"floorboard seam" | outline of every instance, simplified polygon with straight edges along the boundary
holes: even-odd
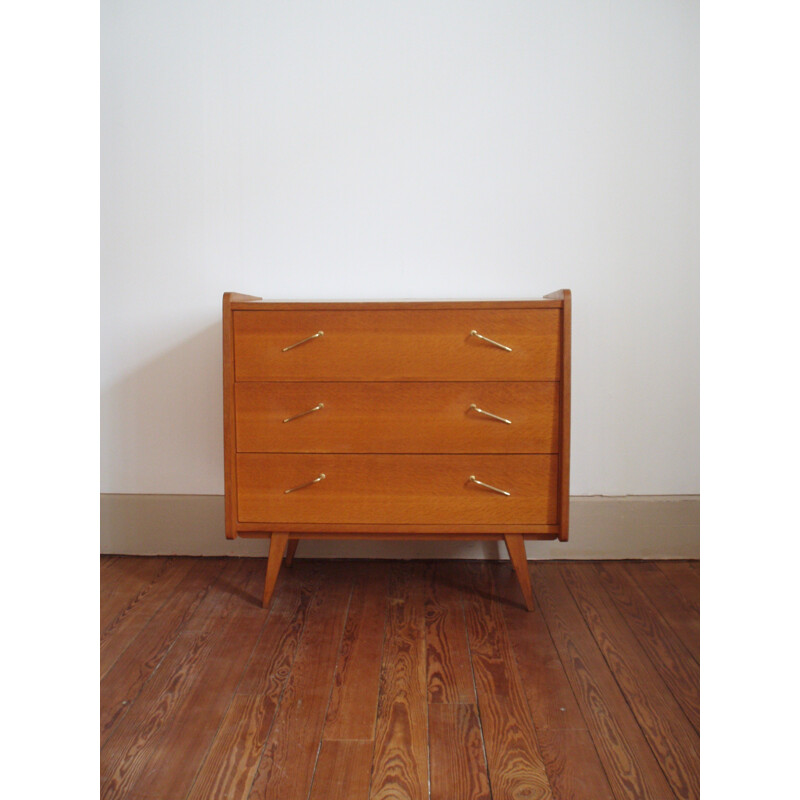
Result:
[[[585,616],[580,605],[577,601],[568,581],[563,576],[559,569],[559,576],[565,586],[568,593],[604,662],[626,705],[647,746],[654,757],[655,761],[674,797],[675,795],[671,780],[665,769],[660,757],[656,751],[650,737],[644,729],[624,689],[620,683],[614,670],[609,662],[603,649],[597,639],[591,626]],[[647,661],[652,665],[651,661],[645,652],[643,654]],[[605,588],[601,586],[602,591],[608,595]]]
[[[276,704],[272,721],[266,735],[253,774],[253,778],[241,798],[249,798],[258,775],[261,762],[272,731],[278,718],[284,695],[291,679],[291,674],[297,654],[300,648],[314,600],[320,588],[321,580],[319,565],[315,565],[313,583],[314,588],[311,596],[308,601],[308,609],[298,638],[289,672]]]
[[[128,643],[128,645],[120,652],[112,663],[108,667],[101,677],[101,680],[107,675],[119,660],[127,651],[136,637],[133,637]],[[156,616],[164,605],[170,600],[171,595],[167,595],[163,601],[148,619],[142,627],[140,634],[145,629]],[[102,634],[101,636],[101,645],[102,643]],[[172,559],[173,563],[176,559]]]
[[[125,710],[105,733],[101,747],[105,744],[133,706],[136,701],[156,674],[171,651],[178,641],[184,628],[200,609],[210,590],[224,569],[226,561],[222,557],[219,561],[219,568],[198,592],[204,593],[192,613],[184,620],[174,633],[173,640],[140,688],[135,697],[126,704]]]
[[[644,654],[655,670],[675,702],[676,705],[692,729],[696,730],[699,736],[699,732],[685,710],[682,703],[675,693],[669,682],[663,678],[659,669],[645,649],[641,648]],[[620,607],[610,591],[608,591],[602,578],[599,573],[595,564],[593,562],[592,567],[598,579],[598,584],[604,590],[621,617],[624,623],[638,642],[639,638],[635,631],[628,621],[628,617],[623,608]],[[658,609],[653,605],[654,610],[667,628],[685,651],[693,658],[678,636],[674,632]],[[651,602],[649,598],[645,592],[648,602]]]
[[[623,568],[637,586],[658,615],[673,635],[687,655],[699,666],[699,662],[684,643],[681,636],[670,623],[668,618],[664,615],[653,598],[648,592],[646,587],[636,576],[635,572],[630,569],[630,565],[624,564]],[[659,572],[665,579],[676,596],[680,600],[686,605],[686,603],[683,597],[665,575],[659,569]]]
[[[466,637],[466,641],[469,655],[470,666],[473,682],[473,688],[475,699],[475,706],[481,737],[482,748],[486,770],[487,782],[489,790],[490,800],[494,799],[494,792],[492,786],[492,779],[483,728],[482,714],[480,708],[480,700],[477,688],[471,641],[465,605],[464,590],[460,591],[460,602]]]
[[[555,651],[564,670],[565,676],[576,701],[576,704],[584,720],[591,741],[597,755],[598,759],[611,791],[612,796],[619,797],[614,788],[615,783],[612,776],[609,772],[609,767],[598,746],[593,728],[595,726],[590,726],[583,708],[583,704],[578,699],[576,688],[570,675],[570,671],[566,670],[560,649],[556,644],[546,616],[543,612],[542,615],[543,619]],[[538,581],[533,581],[535,599],[539,605],[540,610],[543,606],[540,598],[540,593],[535,590],[538,585]]]
[[[370,765],[369,788],[369,797],[372,798],[372,782],[374,774],[375,758],[377,746],[377,738],[378,722],[380,706],[383,693],[383,681],[384,659],[386,644],[386,637],[388,626],[388,619],[390,611],[390,604],[388,596],[391,580],[391,565],[387,569],[385,577],[385,587],[387,595],[385,604],[383,636],[381,648],[381,653],[379,669],[379,688],[375,712],[375,722],[373,728],[373,750]]]
[[[508,634],[508,628],[503,610],[498,600],[497,593],[497,583],[491,569],[489,569],[491,582],[491,598],[490,603],[494,603],[497,607],[499,618],[505,630],[505,637],[508,642],[509,649],[513,655],[512,663],[508,667],[516,677],[520,687],[523,701],[525,706],[528,710],[529,721],[534,734],[535,746],[543,765],[551,793],[555,798],[552,785],[540,744],[535,724],[526,693],[524,687],[525,685],[518,667],[517,660],[517,656],[514,650],[511,638]]]
[[[339,643],[337,648],[333,671],[331,678],[331,684],[322,724],[319,741],[312,771],[312,775],[306,800],[309,800],[312,792],[321,750],[324,739],[324,732],[331,701],[335,685],[336,669],[341,651],[347,626],[352,599],[355,587],[355,581],[351,578],[350,587],[350,591],[344,615],[344,619]]]
[[[699,614],[699,610],[695,606],[694,601],[687,597],[683,592],[680,587],[670,576],[668,572],[666,572],[662,569],[660,564],[656,563],[656,567],[658,570],[672,587],[676,594],[680,597],[684,604],[688,606]],[[680,564],[686,562],[680,561],[671,561],[672,564]]]
[[[255,639],[252,649],[246,660],[238,680],[231,693],[230,698],[224,712],[221,714],[218,726],[213,737],[210,738],[208,746],[204,755],[199,764],[191,783],[188,788],[184,798],[189,797],[194,786],[213,747],[215,741],[223,725],[229,710],[236,696],[238,689],[242,682],[255,652],[258,644],[263,636],[269,622],[272,618],[272,615],[275,605],[273,602],[263,622],[258,635]]]
[[[579,730],[587,733],[597,756],[598,762],[603,769],[603,773],[608,781],[608,776],[593,738],[588,728],[584,714],[580,704],[575,696],[575,692],[556,645],[549,627],[539,605],[532,613],[538,613],[541,617],[551,643],[553,652],[558,660],[570,691],[573,697],[573,701],[583,720],[584,728],[559,729],[563,730]],[[519,657],[514,647],[513,640],[509,637],[510,648],[513,654],[515,668],[520,679],[526,704],[534,731],[537,737],[537,744],[539,744],[539,733],[527,694],[524,690],[524,684],[519,667]],[[553,785],[550,771],[539,746],[546,774],[552,790]],[[530,573],[530,563],[528,569],[533,589],[534,578]],[[609,789],[613,795],[613,790],[609,781]],[[504,613],[503,619],[507,626]]]

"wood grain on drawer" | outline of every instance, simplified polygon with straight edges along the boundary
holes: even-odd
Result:
[[[236,384],[236,443],[238,452],[423,453],[557,453],[559,384],[554,382],[294,382],[281,383],[241,382]],[[510,425],[494,419],[469,407],[473,404],[484,411],[512,420]],[[319,409],[284,422],[288,418],[315,408]]]
[[[235,380],[394,381],[433,380],[461,380],[553,381],[560,378],[560,309],[365,310],[361,312],[310,310],[293,311],[265,310],[233,312],[235,367]],[[472,335],[473,331],[511,348],[511,353]],[[284,352],[284,348],[320,332],[324,334]]]
[[[333,521],[344,523],[470,524],[553,524],[557,522],[557,495],[558,455],[440,455],[238,454],[236,458],[238,477],[238,518],[240,522],[275,523],[320,523]],[[510,492],[512,496],[503,496],[469,481],[471,475],[488,484]],[[324,480],[288,494],[283,491],[310,481],[324,472]]]

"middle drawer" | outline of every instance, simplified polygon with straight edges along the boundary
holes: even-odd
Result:
[[[334,382],[326,381],[297,383],[245,382],[235,384],[236,420],[236,448],[238,452],[375,453],[557,453],[558,432],[558,382]]]

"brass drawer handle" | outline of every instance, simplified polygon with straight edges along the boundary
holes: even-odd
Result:
[[[324,332],[320,330],[316,333],[290,345],[282,348],[282,352],[286,352],[294,348],[307,342],[317,338],[323,336]]]
[[[312,413],[320,410],[324,408],[324,403],[320,403],[312,408],[289,417],[283,420],[284,424],[288,422]]]
[[[512,424],[510,420],[489,412],[477,407],[477,405],[473,403],[468,407],[478,413],[484,415],[495,420],[501,421],[506,424]]]
[[[480,334],[475,330],[470,331],[470,335],[480,339],[492,345],[509,352],[512,352],[512,348],[502,344],[496,341],[484,336]]]
[[[511,496],[509,492],[503,490],[485,483],[479,480],[473,475],[469,476],[469,481],[486,488],[497,493],[507,496]]]
[[[319,482],[325,479],[326,475],[322,472],[318,477],[307,482],[292,488],[285,490],[284,493],[287,494],[298,490]]]

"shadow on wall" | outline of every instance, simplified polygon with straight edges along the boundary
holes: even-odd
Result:
[[[221,321],[206,327],[101,391],[101,473],[104,486],[112,490],[101,497],[101,551],[105,553],[257,556],[267,554],[269,544],[260,540],[225,540],[222,496],[224,488]],[[506,558],[505,547],[499,542],[420,541],[410,542],[346,540],[312,540],[300,546],[307,554],[322,557],[467,558]]]
[[[206,327],[103,389],[101,397],[101,471],[103,486],[113,491],[140,494],[221,494],[223,490],[223,462],[221,321]]]

